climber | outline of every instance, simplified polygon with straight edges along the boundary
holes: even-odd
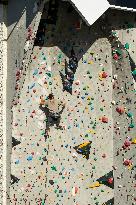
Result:
[[[46,124],[45,137],[49,136],[50,126],[54,125],[55,123],[57,129],[58,128],[62,128],[62,126],[60,126],[61,115],[65,107],[65,103],[54,98],[54,96],[51,92],[48,97],[47,100],[44,100],[42,95],[40,103],[40,108],[45,112],[47,120]]]

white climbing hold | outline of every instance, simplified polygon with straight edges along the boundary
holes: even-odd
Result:
[[[73,187],[72,190],[72,196],[76,196],[77,192],[78,192],[78,188],[77,187]]]
[[[114,75],[113,78],[115,80],[117,80],[117,75]]]
[[[29,41],[26,41],[24,48],[25,52],[27,52],[29,47],[30,43]]]
[[[117,104],[116,103],[114,100],[110,103],[113,105]]]

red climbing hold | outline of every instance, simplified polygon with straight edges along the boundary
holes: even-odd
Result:
[[[128,148],[131,144],[132,143],[128,140],[127,140],[123,143],[125,144],[121,147],[124,149]]]
[[[132,162],[132,161],[128,159],[125,159],[123,163],[126,167],[127,166],[133,163]]]
[[[105,72],[102,73],[102,78],[107,78],[108,76],[109,75]]]
[[[113,178],[109,178],[108,181],[109,184],[112,184],[113,182]]]
[[[119,114],[123,114],[125,111],[126,110],[122,107],[117,107],[116,110]]]
[[[108,118],[106,117],[102,117],[102,122],[104,123],[108,123]]]
[[[114,60],[118,60],[119,58],[120,57],[116,54],[113,55]]]

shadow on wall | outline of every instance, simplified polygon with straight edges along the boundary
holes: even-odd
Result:
[[[24,10],[26,9],[26,28],[28,28],[28,27],[32,21],[35,15],[36,14],[32,12],[35,5],[35,2],[39,2],[35,0],[20,0],[22,1],[14,0],[9,0],[7,14],[8,12],[8,20],[7,25],[8,27],[17,22],[18,22],[22,15]]]
[[[82,59],[84,55],[94,42],[98,39],[108,37],[108,34],[103,25],[105,24],[105,19],[101,18],[95,23],[91,27],[87,25],[85,21],[83,21],[81,17],[77,11],[73,7],[69,2],[62,2],[57,0],[55,2],[50,0],[50,3],[45,5],[45,8],[48,8],[48,12],[43,14],[39,27],[36,38],[35,42],[35,46],[45,47],[53,47],[55,46],[59,48],[69,60],[65,59],[65,71],[59,73],[62,79],[63,87],[63,91],[65,90],[71,94],[72,94],[72,86],[74,79],[74,75],[78,66],[78,62]],[[58,58],[58,62],[61,61],[61,55],[59,60]]]
[[[55,3],[51,0],[50,3],[45,5],[46,10],[48,7],[48,12],[43,14],[39,27],[36,38],[35,42],[35,46],[45,47],[52,47],[56,46],[64,53],[69,60],[65,60],[65,72],[59,72],[62,79],[63,87],[63,91],[65,90],[71,94],[72,94],[72,86],[74,79],[74,75],[78,67],[78,63],[81,58],[84,62],[83,56],[91,46],[97,39],[104,38],[108,39],[112,47],[112,42],[109,37],[112,30],[118,30],[122,29],[126,30],[130,24],[129,20],[135,22],[135,14],[129,12],[127,13],[123,11],[112,10],[110,9],[106,11],[104,15],[99,18],[90,28],[85,21],[83,21],[78,13],[69,2],[63,2],[56,0]],[[124,44],[120,47],[124,48]],[[131,60],[131,66],[132,64],[132,58]],[[58,61],[59,63],[59,58]]]

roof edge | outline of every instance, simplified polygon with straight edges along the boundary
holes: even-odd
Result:
[[[118,6],[114,5],[110,5],[110,8],[113,9],[121,10],[133,12],[136,12],[136,9],[125,7]]]

